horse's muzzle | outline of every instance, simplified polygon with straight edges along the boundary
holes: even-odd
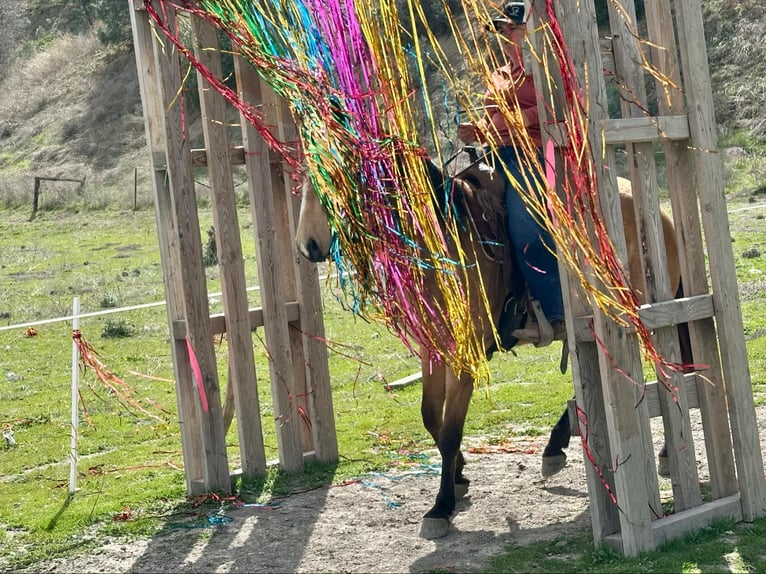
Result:
[[[307,241],[304,245],[299,245],[298,249],[305,258],[314,263],[324,262],[328,257],[328,253],[322,250],[317,242],[312,238]]]

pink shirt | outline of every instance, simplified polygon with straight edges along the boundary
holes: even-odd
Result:
[[[542,147],[541,131],[538,117],[537,96],[532,76],[525,74],[521,66],[513,66],[509,64],[494,71],[490,79],[493,88],[487,91],[484,100],[484,105],[487,110],[487,117],[484,135],[500,146],[513,144],[514,138],[513,130],[506,123],[502,109],[515,109],[518,105],[526,118],[526,128],[530,136],[538,147]],[[504,98],[506,103],[502,108],[497,107],[495,96]]]

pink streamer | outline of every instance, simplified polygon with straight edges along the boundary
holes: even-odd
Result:
[[[187,335],[184,341],[186,341],[189,358],[192,371],[197,384],[199,394],[203,410],[206,414],[208,411],[208,402],[204,386],[203,379],[200,367],[195,353],[189,337]]]

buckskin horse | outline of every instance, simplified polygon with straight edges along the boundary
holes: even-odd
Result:
[[[468,304],[477,311],[474,318],[477,330],[489,355],[497,348],[494,328],[500,323],[509,293],[520,300],[526,291],[519,273],[513,273],[510,250],[505,248],[504,180],[485,169],[467,169],[452,180],[453,196],[463,204],[457,210],[472,221],[472,225],[463,225],[450,249],[456,253],[458,243],[468,258],[469,287]],[[434,506],[424,515],[419,536],[430,539],[446,536],[457,500],[467,493],[469,481],[463,474],[465,462],[460,448],[465,420],[475,381],[466,373],[457,374],[443,363],[431,362],[428,350],[421,344],[422,393],[421,412],[424,425],[435,441],[442,459],[440,485]],[[330,253],[332,233],[327,215],[307,176],[302,184],[302,198],[295,240],[298,251],[312,262],[323,262]],[[622,213],[629,259],[629,273],[633,287],[639,294],[645,292],[645,283],[641,269],[640,248],[629,181],[618,177]],[[565,410],[544,453],[543,474],[550,475],[562,469],[565,462],[564,448],[569,444],[568,414]],[[676,291],[679,284],[679,262],[672,220],[663,212],[662,223],[670,275]],[[442,171],[430,160],[423,160],[436,198],[444,197],[444,186],[448,184]],[[489,242],[500,247],[490,251],[477,245],[468,231],[469,227],[477,228],[482,236],[501,240]],[[424,296],[441,297],[432,280],[425,278]],[[481,303],[481,289],[470,287],[479,285],[480,273],[489,303],[489,311]],[[508,332],[522,324],[524,318],[523,314],[513,317],[511,328],[500,329]],[[507,350],[519,341],[511,337],[502,339],[502,347]],[[526,310],[526,305],[516,306]]]

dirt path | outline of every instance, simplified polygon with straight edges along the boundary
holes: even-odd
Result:
[[[365,476],[350,484],[332,486],[290,496],[274,508],[244,507],[226,512],[228,523],[209,528],[179,529],[148,539],[128,542],[107,539],[100,550],[77,558],[56,560],[34,566],[34,572],[420,572],[439,568],[462,571],[483,566],[489,557],[511,546],[589,531],[590,521],[582,451],[578,441],[573,441],[566,469],[547,481],[540,478],[539,463],[546,437],[520,438],[503,449],[476,448],[467,455],[467,475],[472,481],[469,496],[461,502],[449,536],[432,542],[417,537],[420,519],[429,506],[439,484],[433,466]],[[698,430],[694,433],[701,480],[707,480],[706,462]],[[758,408],[762,450],[766,441],[766,407]],[[670,481],[660,479],[664,496],[670,492]],[[435,454],[427,463],[438,463]],[[657,448],[662,439],[655,432]]]

